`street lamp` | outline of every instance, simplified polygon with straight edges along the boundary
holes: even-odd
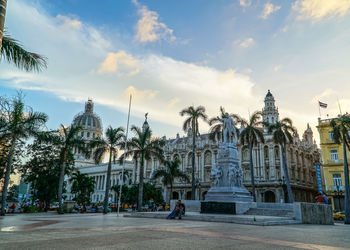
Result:
[[[199,199],[197,200],[201,200],[201,185],[200,180],[198,177],[196,180],[196,186],[195,184],[196,188],[199,188]]]
[[[286,191],[287,187],[285,182],[285,178],[283,175],[282,179],[279,179],[279,183],[283,190],[283,199],[285,203],[287,203],[286,198]]]
[[[341,202],[340,200],[342,196],[343,191],[341,190],[341,186],[337,185],[335,187],[335,193],[337,194],[336,196],[338,199],[339,211],[342,211],[341,206]]]

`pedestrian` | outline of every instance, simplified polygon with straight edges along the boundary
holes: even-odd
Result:
[[[178,200],[177,204],[175,206],[174,210],[168,215],[167,219],[175,219],[177,215],[180,218],[178,219],[182,219],[182,217],[185,213],[185,205],[180,201],[182,200]]]
[[[326,195],[324,194],[323,193],[324,200],[325,198],[324,204],[329,204],[329,201]]]
[[[319,192],[315,198],[316,202],[316,203],[323,204],[325,203],[325,199],[323,195],[320,193]]]

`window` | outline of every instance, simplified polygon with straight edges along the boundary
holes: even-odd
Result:
[[[87,132],[87,136],[89,139],[90,135],[90,132]]]
[[[334,142],[334,137],[332,136],[334,136],[333,132],[329,132],[329,139]]]
[[[338,159],[338,154],[337,150],[331,150],[331,160],[337,161]]]
[[[85,136],[84,135],[84,132],[81,132],[81,137]]]
[[[341,174],[333,174],[333,183],[335,187],[338,186],[342,186],[342,183]]]

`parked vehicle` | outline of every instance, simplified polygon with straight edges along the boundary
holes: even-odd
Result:
[[[333,220],[338,220],[342,221],[345,220],[345,212],[343,211],[341,212],[334,213],[333,217],[335,219]]]

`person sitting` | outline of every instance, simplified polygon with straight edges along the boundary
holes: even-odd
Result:
[[[316,203],[323,204],[325,203],[325,199],[323,195],[321,193],[317,193],[319,194],[314,198],[316,199]]]
[[[178,219],[182,219],[182,216],[185,215],[185,205],[180,201],[182,200],[178,200],[178,201],[173,211],[168,215],[167,219],[175,219],[177,215],[180,218]]]

